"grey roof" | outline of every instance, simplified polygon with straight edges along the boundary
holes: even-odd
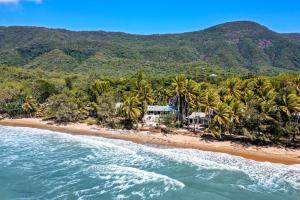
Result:
[[[164,106],[154,105],[150,105],[152,106],[148,106],[147,111],[158,111],[163,112],[164,111],[168,112],[172,110],[173,109],[169,106]]]

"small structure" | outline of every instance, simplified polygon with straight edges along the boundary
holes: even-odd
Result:
[[[199,125],[198,124],[202,125],[207,126],[209,122],[209,120],[207,116],[204,112],[194,112],[189,116],[188,115],[187,120],[189,120],[189,123],[191,124],[195,124]]]
[[[171,106],[167,106],[151,105],[152,106],[148,106],[145,115],[142,120],[147,125],[151,125],[155,126],[158,123],[162,116],[168,114],[173,111],[172,107]]]
[[[115,104],[115,109],[118,110],[120,109],[123,104],[124,103],[118,102]]]
[[[167,114],[172,111],[172,108],[169,106],[165,106],[151,105],[153,106],[148,106],[146,113],[150,115],[160,115]]]

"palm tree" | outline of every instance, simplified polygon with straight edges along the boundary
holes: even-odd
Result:
[[[295,78],[294,83],[294,85],[293,85],[296,89],[297,95],[300,95],[300,78],[298,77],[299,78]]]
[[[267,80],[267,82],[263,82],[264,79],[258,79],[256,83],[259,87],[256,88],[256,91],[258,95],[255,99],[254,97],[253,105],[252,106],[256,107],[259,113],[259,118],[262,120],[267,120],[275,122],[276,121],[275,117],[274,117],[277,111],[277,108],[275,100],[276,98],[277,93],[275,91],[271,86]]]
[[[292,114],[300,112],[300,97],[295,94],[290,94],[288,95],[283,95],[281,103],[281,105],[279,105],[279,109],[287,116],[288,120],[286,121],[286,125],[290,123]],[[297,131],[295,131],[293,132],[291,141],[293,142],[297,136],[295,135],[299,133],[299,127],[297,124]],[[298,123],[298,118],[297,121]]]
[[[144,70],[140,70],[135,74],[135,79],[136,81],[135,84],[138,91],[139,89],[140,88],[143,81],[145,81],[145,75],[143,71]]]
[[[241,93],[240,89],[241,85],[240,80],[236,78],[233,78],[226,81],[226,83],[227,89],[229,94],[235,98],[235,99],[239,100],[241,97]]]
[[[141,102],[142,111],[141,116],[143,116],[146,111],[147,108],[149,104],[153,104],[154,101],[152,91],[151,85],[147,83],[147,82],[143,80],[140,84],[138,90],[136,91],[137,95],[137,99]]]
[[[263,120],[267,120],[275,122],[276,121],[275,117],[274,117],[277,110],[277,105],[276,107],[275,101],[271,100],[263,100],[265,101],[260,101],[257,106],[257,108],[259,112],[260,118]]]
[[[160,104],[166,104],[169,97],[169,95],[167,89],[166,89],[163,87],[159,87],[159,88],[155,90],[154,94],[155,98],[155,103],[162,105]]]
[[[137,121],[141,114],[141,112],[140,103],[136,97],[135,97],[129,96],[131,97],[126,97],[123,104],[121,108],[121,112],[123,113],[126,119],[125,118],[125,123],[130,126],[132,126],[132,123]]]
[[[221,101],[224,101],[227,96],[229,96],[228,93],[228,91],[226,87],[222,87],[218,90],[218,94],[219,96]]]
[[[300,97],[295,94],[289,94],[288,96],[284,95],[282,98],[281,105],[279,105],[279,109],[283,112],[290,118],[292,114],[292,113],[296,112],[300,112]]]
[[[228,106],[230,106],[231,116],[232,122],[238,124],[240,123],[240,119],[241,119],[245,111],[245,105],[240,101],[232,101],[230,105]]]
[[[189,115],[189,111],[190,107],[192,107],[194,106],[197,95],[198,94],[199,94],[198,84],[194,81],[192,80],[188,80],[187,83],[185,92],[184,97],[185,103],[186,101],[186,115]],[[188,122],[189,124],[189,119]]]
[[[96,100],[102,93],[110,90],[111,86],[110,87],[110,82],[106,81],[96,80],[91,86],[89,89],[89,93],[92,99],[92,101],[96,101]]]
[[[246,90],[244,93],[243,98],[241,99],[245,105],[247,107],[245,108],[246,110],[250,108],[250,105],[253,100],[257,99],[253,91],[251,90]]]
[[[22,108],[25,113],[29,114],[30,117],[32,117],[32,111],[33,113],[36,109],[36,104],[33,98],[31,97],[33,96],[27,96],[25,99],[24,103],[22,104]]]
[[[171,92],[175,94],[178,98],[178,105],[177,103],[178,111],[178,115],[177,120],[178,118],[178,125],[180,121],[181,125],[183,121],[182,108],[182,100],[184,100],[183,97],[186,91],[187,80],[185,75],[183,74],[181,74],[177,76],[172,80],[171,87]]]
[[[219,103],[216,109],[215,108],[214,122],[218,124],[219,126],[219,128],[222,134],[222,131],[223,127],[229,124],[230,120],[230,111],[228,105],[225,103]]]
[[[260,98],[264,100],[265,101],[274,101],[276,97],[276,93],[274,89],[270,87],[265,87],[261,89],[260,92]]]
[[[209,126],[210,129],[211,119],[211,117],[218,104],[220,101],[219,97],[215,92],[214,90],[208,90],[206,91],[197,97],[196,104],[198,108],[199,106],[201,110],[205,112],[206,116],[208,116]]]
[[[267,96],[266,95],[270,90],[272,90],[272,87],[270,81],[265,78],[258,77],[260,78],[256,78],[251,82],[249,83],[252,90],[255,94],[256,95],[262,98],[263,96]]]
[[[204,110],[205,114],[208,115],[212,115],[210,114],[214,111],[218,104],[220,100],[219,101],[219,96],[212,90],[208,90],[203,93],[205,94],[200,95],[198,100],[199,100],[200,105],[202,110]]]
[[[233,102],[239,101],[240,100],[236,100],[233,96],[229,95],[225,95],[227,96],[224,96],[222,102],[227,103],[225,104],[229,105]]]

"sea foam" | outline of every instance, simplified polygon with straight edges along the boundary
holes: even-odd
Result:
[[[266,162],[259,162],[223,153],[219,153],[190,149],[168,148],[159,148],[138,144],[128,141],[110,139],[92,136],[78,136],[44,130],[26,128],[0,127],[2,133],[1,138],[2,145],[6,148],[13,147],[14,151],[0,162],[8,166],[24,158],[16,156],[18,152],[22,152],[31,151],[31,154],[42,158],[46,151],[54,153],[49,156],[53,156],[60,151],[70,151],[71,154],[73,150],[67,149],[66,146],[77,144],[88,151],[81,155],[69,155],[56,165],[62,167],[83,167],[82,171],[91,176],[102,180],[106,180],[102,193],[108,192],[113,188],[119,193],[125,190],[129,190],[135,186],[140,184],[157,183],[163,185],[164,191],[157,188],[150,193],[146,193],[146,191],[131,191],[133,195],[142,196],[158,195],[165,191],[181,189],[185,187],[185,183],[169,175],[158,173],[152,170],[170,168],[170,161],[175,165],[179,164],[196,167],[197,171],[194,178],[212,180],[216,177],[221,176],[223,171],[242,173],[250,179],[252,183],[245,185],[237,185],[238,187],[254,191],[286,192],[289,185],[296,190],[300,190],[300,165],[291,165],[277,164]],[[45,139],[49,141],[54,141],[58,143],[56,146],[45,147],[46,142]],[[46,167],[54,161],[49,160],[45,164]],[[208,173],[208,170],[213,170],[213,173]],[[23,167],[32,167],[30,164]],[[44,177],[42,172],[39,177]]]

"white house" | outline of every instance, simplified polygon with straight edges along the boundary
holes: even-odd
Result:
[[[208,119],[207,115],[203,112],[194,112],[189,116],[187,117],[187,121],[188,119],[190,124],[195,124],[208,125],[209,120]]]
[[[159,121],[161,118],[161,116],[165,115],[173,111],[173,109],[169,106],[162,106],[156,105],[152,105],[147,107],[147,110],[142,120],[147,125],[151,125],[155,126]]]

